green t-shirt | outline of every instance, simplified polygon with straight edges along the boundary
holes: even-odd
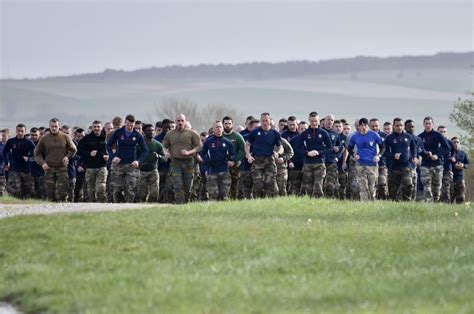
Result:
[[[150,140],[149,142],[146,138],[145,141],[149,150],[147,155],[144,161],[140,166],[140,170],[147,172],[157,169],[157,161],[159,160],[164,162],[165,161],[163,147],[161,143],[154,139]],[[156,156],[157,153],[160,156]]]
[[[239,162],[242,160],[245,155],[245,143],[243,137],[237,132],[233,131],[229,134],[225,134],[224,132],[224,137],[230,141],[231,141],[234,147],[234,149],[236,153],[236,161]]]

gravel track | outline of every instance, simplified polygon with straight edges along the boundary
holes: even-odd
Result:
[[[141,204],[129,203],[48,203],[44,204],[0,204],[0,219],[2,219],[22,215],[42,215],[64,213],[80,213],[103,212],[111,211],[130,210],[132,209],[137,210],[150,207],[163,206],[163,204],[147,204],[139,203]]]

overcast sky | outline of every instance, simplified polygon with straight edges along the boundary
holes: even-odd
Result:
[[[129,70],[154,66],[183,65],[206,63],[236,63],[254,61],[318,60],[362,55],[373,56],[387,56],[433,54],[442,51],[464,52],[473,50],[473,1],[438,1],[434,0],[404,1],[379,0],[363,1],[292,1],[288,0],[272,1],[172,1],[47,1],[1,0],[1,78],[40,77],[95,72],[100,72],[107,68]]]

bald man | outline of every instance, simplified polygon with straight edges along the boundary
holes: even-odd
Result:
[[[179,114],[176,118],[176,129],[168,132],[165,136],[163,143],[164,148],[166,149],[165,154],[166,157],[171,159],[170,169],[171,173],[171,179],[175,194],[175,203],[180,204],[187,203],[189,200],[194,174],[194,160],[193,156],[201,150],[202,144],[199,134],[193,130],[186,127],[187,123],[188,123],[184,114]]]

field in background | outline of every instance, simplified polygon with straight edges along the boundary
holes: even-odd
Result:
[[[65,123],[73,125],[87,126],[91,121],[97,118],[107,122],[115,115],[123,116],[132,111],[140,120],[156,120],[165,118],[155,116],[155,108],[167,98],[186,98],[200,105],[221,104],[237,109],[245,114],[257,115],[264,111],[270,111],[275,118],[286,117],[292,114],[304,119],[310,111],[316,110],[322,114],[333,113],[339,118],[344,117],[351,120],[362,114],[371,117],[376,116],[383,120],[392,120],[394,116],[416,119],[420,130],[422,118],[426,115],[433,115],[438,124],[446,124],[454,135],[458,129],[449,122],[448,117],[457,98],[465,96],[465,92],[473,89],[472,75],[467,71],[455,69],[451,70],[430,69],[419,71],[376,71],[315,76],[290,79],[256,80],[252,81],[238,80],[200,81],[181,80],[177,81],[143,80],[136,79],[132,81],[108,80],[57,79],[26,81],[0,81],[0,126],[13,128],[17,122],[24,122],[29,126],[45,125],[52,116],[57,116]]]
[[[17,217],[0,221],[0,299],[15,303],[24,312],[144,313],[149,312],[409,312],[473,312],[472,285],[474,281],[474,213],[472,204],[460,206],[385,202],[357,203],[301,198],[276,198],[278,199],[217,203],[199,203],[175,207],[163,207],[130,212]]]

